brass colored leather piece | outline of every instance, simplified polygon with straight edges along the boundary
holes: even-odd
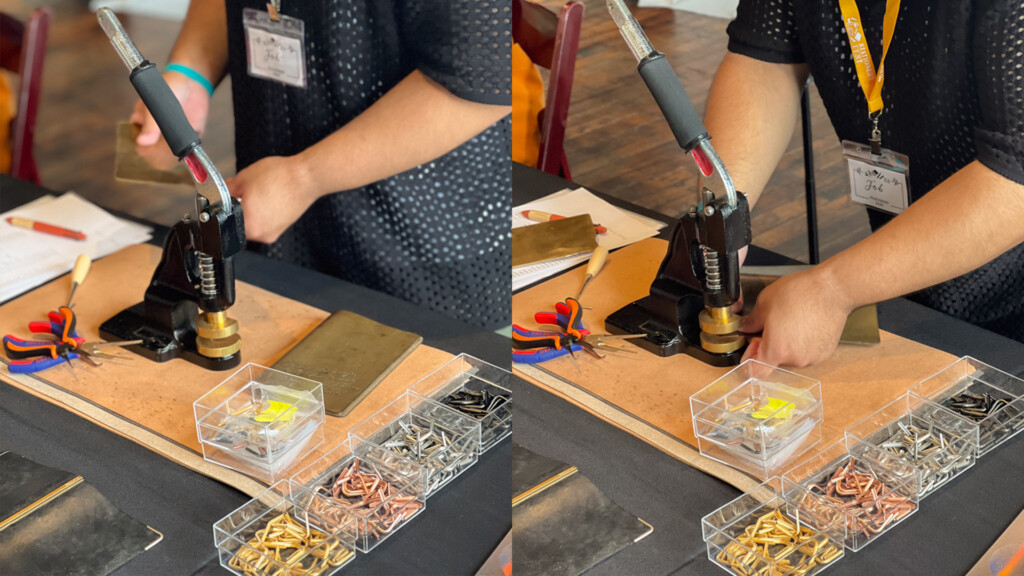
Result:
[[[136,138],[141,130],[140,126],[127,122],[120,122],[117,126],[117,132],[115,149],[114,178],[119,181],[182,185],[191,187],[195,185],[185,162],[180,162],[163,142],[158,142],[154,145],[142,147],[136,146]]]
[[[422,338],[418,335],[384,325],[349,311],[338,310],[281,357],[272,367],[278,370],[322,383],[326,413],[336,416],[344,416],[370,394],[374,388],[420,345]]]
[[[594,225],[589,215],[586,214],[563,219],[512,229],[512,267],[521,266],[558,258],[594,251],[597,247]]]

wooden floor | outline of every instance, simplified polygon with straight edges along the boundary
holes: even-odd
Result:
[[[54,12],[45,66],[42,100],[36,134],[36,155],[44,185],[56,190],[74,190],[93,201],[160,223],[171,224],[192,206],[193,192],[188,188],[121,183],[113,179],[115,124],[128,118],[136,99],[123,66],[83,0],[4,0],[3,9],[22,19],[37,5],[49,5]],[[606,11],[603,0],[584,0],[586,9],[567,137],[568,154],[575,181],[669,214],[678,215],[691,204],[697,179],[693,163],[680,152],[654,103],[636,74],[635,64]],[[656,48],[666,53],[700,111],[714,72],[726,49],[726,21],[663,9],[635,10]],[[814,94],[814,121],[822,255],[830,255],[865,236],[869,230],[863,209],[849,202],[838,143],[822,107]],[[807,259],[802,154],[797,134],[755,211],[753,225],[756,243],[802,260]],[[225,82],[215,95],[203,144],[226,176],[234,174],[233,127],[229,84]],[[162,67],[177,34],[179,23],[138,17],[122,19],[144,55]],[[543,0],[549,6],[558,6],[564,0]]]
[[[636,63],[607,12],[604,0],[582,0],[586,9],[583,23],[565,145],[574,181],[666,214],[678,216],[694,203],[698,175],[692,160],[681,152],[656,105],[636,73]],[[666,9],[637,9],[634,0],[628,2],[655,48],[667,55],[699,112],[703,113],[712,77],[727,49],[726,20]],[[848,199],[848,184],[840,146],[816,91],[811,91],[818,199],[820,252],[823,260],[869,234],[865,210]],[[794,130],[794,139],[753,213],[754,243],[800,260],[808,261],[802,143],[799,130]],[[544,5],[556,11],[564,0],[543,0]]]
[[[2,10],[24,20],[36,6],[50,6],[52,15],[35,139],[35,154],[43,185],[57,191],[73,190],[94,202],[163,224],[172,224],[194,205],[194,190],[190,187],[139,184],[118,182],[113,178],[116,123],[128,120],[137,97],[128,79],[128,72],[100,28],[95,15],[89,12],[86,0],[4,0]],[[213,97],[209,124],[203,136],[204,147],[226,176],[234,174],[234,139],[230,87],[227,81]],[[163,68],[180,27],[180,23],[148,18],[124,16],[120,19],[143,55]]]

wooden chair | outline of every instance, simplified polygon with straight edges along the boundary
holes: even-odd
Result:
[[[39,176],[33,153],[33,138],[38,109],[44,59],[51,11],[47,8],[39,8],[32,12],[25,24],[4,13],[0,13],[0,67],[11,71],[19,76],[17,106],[11,129],[12,151],[11,176],[39,184]]]
[[[541,138],[537,169],[568,179],[572,179],[564,147],[564,139],[584,8],[582,2],[572,1],[565,5],[558,15],[538,4],[525,0],[513,0],[512,32],[514,41],[520,45],[533,63],[550,71],[544,109],[539,119]]]

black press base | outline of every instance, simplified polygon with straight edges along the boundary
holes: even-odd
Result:
[[[674,327],[666,326],[664,322],[650,312],[647,306],[650,297],[645,297],[626,306],[608,316],[605,322],[606,328],[611,334],[647,334],[645,338],[630,339],[631,342],[659,356],[666,357],[681,353],[686,354],[710,365],[720,367],[735,366],[739,364],[746,347],[728,354],[719,354],[706,351],[701,346],[699,339],[699,327],[696,331],[696,340],[688,338]]]
[[[100,336],[107,340],[143,340],[143,344],[125,347],[130,351],[156,362],[164,362],[176,358],[180,358],[209,370],[216,371],[228,370],[237,367],[241,361],[241,351],[223,358],[209,358],[198,353],[195,342],[196,336],[195,332],[187,332],[176,337],[173,333],[162,331],[151,326],[145,315],[144,303],[138,303],[104,322],[100,327]]]

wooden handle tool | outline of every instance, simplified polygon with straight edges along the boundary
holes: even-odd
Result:
[[[588,284],[600,271],[603,267],[609,253],[608,249],[599,245],[593,252],[586,269],[584,282],[575,300],[579,300]]]
[[[71,288],[68,301],[66,307],[71,308],[74,295],[77,289],[84,281],[91,267],[91,259],[87,254],[82,254],[78,256],[71,274]]]

